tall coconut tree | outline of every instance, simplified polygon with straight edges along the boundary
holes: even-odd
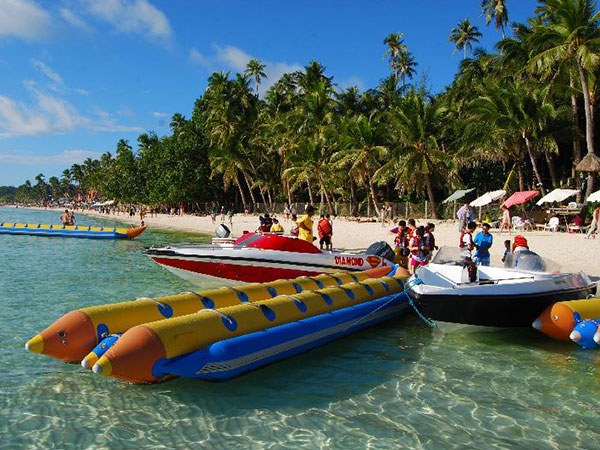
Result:
[[[415,60],[411,52],[404,50],[399,53],[398,58],[398,70],[400,74],[402,81],[402,88],[404,91],[406,84],[406,78],[412,79],[416,72],[415,68],[418,64]]]
[[[596,3],[591,0],[544,0],[537,11],[545,20],[535,28],[532,38],[539,48],[543,49],[531,57],[530,67],[535,70],[544,71],[570,61],[577,70],[578,80],[582,91],[585,115],[587,154],[595,155],[594,131],[595,127],[594,115],[589,77],[596,72],[600,64],[600,12],[596,12]],[[594,174],[589,172],[586,197],[593,192],[595,179]]]
[[[251,59],[248,63],[244,72],[248,76],[254,79],[255,85],[255,90],[257,97],[259,94],[259,85],[262,79],[268,77],[264,71],[266,67],[265,65],[261,63],[258,59]]]
[[[391,139],[394,145],[390,146],[384,157],[385,162],[374,174],[375,180],[386,182],[395,181],[397,190],[405,190],[420,193],[425,190],[431,205],[434,218],[439,218],[438,203],[435,191],[435,185],[445,176],[447,180],[452,162],[451,158],[440,145],[437,138],[440,130],[444,112],[444,108],[430,99],[422,92],[411,91],[406,96],[399,107],[395,108],[391,118]]]
[[[407,50],[406,46],[403,43],[402,37],[405,36],[400,32],[396,33],[391,33],[383,40],[383,44],[388,47],[384,54],[384,58],[387,57],[389,58],[389,63],[393,73],[396,87],[397,87],[398,83],[398,68],[399,70],[398,62],[400,53]]]
[[[469,18],[466,18],[458,23],[457,27],[451,30],[449,41],[455,44],[454,54],[458,50],[463,50],[463,59],[467,58],[467,52],[471,52],[475,43],[479,43],[479,39],[482,35],[476,26],[472,25]]]
[[[496,29],[501,31],[502,37],[505,40],[505,32],[504,28],[509,20],[506,4],[506,0],[482,0],[481,4],[482,12],[485,16],[486,26],[493,21]]]

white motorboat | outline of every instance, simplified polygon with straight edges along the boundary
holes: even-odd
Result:
[[[410,288],[409,294],[415,299],[415,305],[422,314],[435,321],[474,325],[498,327],[530,327],[534,319],[549,305],[557,301],[587,298],[595,289],[595,285],[585,273],[560,273],[554,269],[553,264],[528,251],[512,255],[507,262],[507,267],[491,267],[477,266],[475,276],[469,277],[454,249],[443,248],[429,265],[419,268],[409,284]],[[449,254],[457,255],[449,258]]]
[[[211,245],[181,245],[147,249],[145,253],[156,262],[180,277],[199,285],[205,285],[207,280],[223,279],[235,282],[263,282],[344,271],[361,271],[374,268],[393,265],[387,258],[393,258],[393,251],[384,243],[369,247],[377,250],[353,253],[323,251],[306,241],[293,237],[273,234],[247,233],[233,242],[220,240]]]

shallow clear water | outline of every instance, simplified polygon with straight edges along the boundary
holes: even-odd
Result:
[[[531,448],[600,447],[600,386],[598,368],[600,352],[581,350],[568,343],[553,342],[531,330],[444,334],[430,329],[410,315],[361,332],[315,350],[224,383],[179,379],[153,386],[136,386],[94,375],[75,365],[70,365],[24,351],[24,342],[66,312],[84,306],[173,293],[194,288],[145,258],[140,251],[151,244],[197,241],[203,239],[188,234],[149,230],[135,241],[104,241],[0,235],[0,416],[0,448],[245,448],[445,448],[454,447],[501,448]],[[57,223],[57,212],[0,208],[0,220]],[[103,222],[78,215],[78,223],[89,224]]]

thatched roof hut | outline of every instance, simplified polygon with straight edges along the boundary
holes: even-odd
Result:
[[[586,172],[600,172],[600,158],[594,154],[589,153],[577,164],[576,169],[577,171]]]

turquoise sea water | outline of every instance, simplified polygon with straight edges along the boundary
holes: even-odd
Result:
[[[411,315],[356,334],[310,352],[221,384],[180,378],[160,385],[137,386],[94,375],[78,367],[24,351],[24,343],[61,315],[78,307],[174,293],[195,288],[156,265],[140,253],[143,247],[153,244],[198,241],[203,238],[188,234],[149,230],[135,241],[104,241],[0,235],[0,448],[244,448],[515,448],[600,448],[600,352],[579,350],[575,345],[551,341],[532,330],[445,334],[431,329]],[[57,212],[0,208],[0,220],[57,223]],[[78,224],[115,223],[78,216]]]

